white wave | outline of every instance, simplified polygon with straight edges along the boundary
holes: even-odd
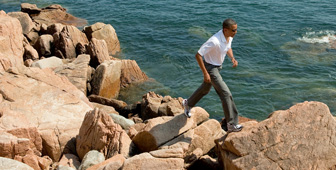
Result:
[[[307,32],[304,36],[297,39],[299,41],[307,43],[313,43],[311,44],[317,43],[321,44],[325,43],[329,44],[330,43],[334,43],[336,40],[336,32],[331,30],[324,30],[326,31],[311,32]]]

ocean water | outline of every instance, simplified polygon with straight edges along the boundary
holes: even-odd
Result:
[[[226,58],[221,73],[225,81],[231,90],[240,115],[253,119],[262,120],[275,110],[284,110],[297,103],[308,101],[319,101],[328,105],[331,111],[335,116],[336,110],[336,9],[335,0],[257,0],[244,0],[240,1],[232,0],[194,0],[190,1],[174,0],[165,1],[161,0],[61,0],[38,0],[34,1],[24,0],[0,0],[0,8],[6,12],[19,11],[21,2],[35,3],[40,8],[56,3],[68,9],[68,12],[78,17],[88,20],[89,24],[100,22],[110,24],[115,28],[121,44],[122,51],[118,57],[126,59],[136,60],[141,68],[152,80],[142,84],[132,86],[121,92],[120,99],[130,103],[141,100],[143,94],[149,91],[154,91],[159,94],[187,98],[196,90],[203,80],[202,73],[194,57],[200,46],[213,34],[220,30],[223,20],[230,17],[238,22],[238,33],[234,38],[232,46],[235,57],[239,63],[238,68],[232,68],[232,63]],[[213,89],[197,105],[206,109],[210,114],[212,118],[219,119],[224,116],[219,98]]]

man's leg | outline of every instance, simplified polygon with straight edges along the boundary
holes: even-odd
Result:
[[[209,93],[209,92],[211,88],[211,83],[207,83],[203,82],[199,88],[187,99],[187,104],[190,108],[195,106],[198,101],[204,96]]]
[[[237,125],[238,123],[238,112],[231,93],[228,87],[224,81],[223,81],[222,77],[219,72],[220,68],[218,67],[216,68],[211,70],[210,72],[208,71],[211,77],[211,80],[212,84],[214,87],[221,100],[225,117],[227,123]]]

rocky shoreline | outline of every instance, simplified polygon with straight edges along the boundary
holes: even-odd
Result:
[[[287,110],[277,111],[271,114],[268,119],[260,122],[240,117],[240,122],[246,127],[240,132],[227,134],[222,128],[220,122],[209,118],[207,111],[197,106],[190,111],[194,114],[190,119],[184,116],[181,104],[183,98],[174,98],[150,92],[142,96],[142,101],[130,105],[117,99],[120,90],[132,84],[144,82],[149,79],[134,60],[125,60],[114,57],[120,50],[119,40],[113,26],[99,22],[88,26],[86,21],[71,15],[61,5],[52,5],[40,9],[35,4],[22,3],[20,12],[10,12],[0,11],[0,165],[0,169],[32,169],[36,170],[53,169],[67,170],[84,169],[94,170],[163,169],[179,170],[184,169],[261,169],[336,169],[336,120],[330,112],[328,106],[319,102],[307,102],[296,104]]]

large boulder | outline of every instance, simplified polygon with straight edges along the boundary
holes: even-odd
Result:
[[[88,55],[79,55],[75,60],[70,63],[65,64],[60,66],[61,67],[57,67],[54,71],[58,74],[66,76],[73,85],[74,85],[85,94],[87,94],[87,84],[90,76],[89,74],[91,70],[91,69],[89,66],[90,56]]]
[[[166,116],[154,118],[147,121],[146,125],[132,140],[140,150],[146,152],[156,150],[160,146],[187,131],[190,129],[194,128],[199,124],[209,118],[209,114],[203,109],[199,107],[195,107],[191,109],[191,113],[194,115],[190,118],[188,118],[183,114],[178,115],[174,117],[170,116]]]
[[[8,16],[4,11],[0,11],[0,71],[5,70],[6,70],[11,67],[18,67],[23,66],[23,55],[24,51],[23,44],[23,39],[22,28],[19,20],[15,18]]]
[[[121,154],[125,157],[129,157],[128,156],[130,150],[131,140],[123,129],[119,125],[114,123],[112,119],[109,115],[105,113],[100,111],[100,110],[96,108],[86,114],[78,135],[76,139],[76,148],[78,156],[82,159],[86,153],[92,150],[96,150],[104,154],[105,158],[109,158],[117,154]]]
[[[329,108],[325,104],[318,102],[304,102],[293,106],[287,110],[276,111],[271,114],[269,118],[259,123],[247,122],[243,130],[237,133],[230,133],[226,136],[216,141],[219,152],[219,159],[222,165],[226,169],[254,169],[258,170],[271,169],[334,169],[336,165],[336,122],[330,112]]]
[[[66,9],[59,5],[54,5],[56,4],[43,8],[42,8],[40,12],[33,14],[31,14],[32,19],[36,22],[40,24],[44,24],[49,25],[56,23],[60,23],[66,25],[72,25],[77,27],[81,27],[87,25],[87,21],[83,19],[75,17],[72,15],[66,12]],[[22,8],[21,10],[27,9],[28,8]]]
[[[34,45],[34,47],[37,51],[38,52],[40,57],[45,56],[43,57],[50,56],[53,54],[53,50],[54,38],[53,36],[48,34],[44,34],[39,37]]]
[[[16,18],[19,20],[22,28],[23,34],[27,34],[34,28],[34,24],[28,14],[23,12],[11,12],[7,14],[10,16]]]
[[[41,12],[41,8],[40,10],[36,5],[37,4],[22,3],[21,6],[21,11],[29,14],[35,14]]]
[[[217,120],[213,119],[210,119],[193,129],[191,129],[185,133],[172,140],[160,147],[160,149],[178,148],[182,148],[185,154],[184,155],[185,163],[190,164],[195,161],[201,156],[207,153],[213,148],[215,147],[215,140],[222,137],[226,134],[221,128],[220,124]],[[200,154],[195,156],[195,153],[194,155],[196,149],[198,149],[202,152]]]
[[[94,38],[101,40],[105,40],[105,41],[107,45],[108,51],[110,55],[113,55],[120,51],[120,44],[115,30],[110,24],[106,24],[98,22],[98,23],[95,24],[84,28],[84,31],[89,39],[90,41],[93,37]]]
[[[105,61],[110,60],[110,57],[108,53],[107,45],[105,41],[106,40],[101,40],[94,38],[93,37],[90,41],[89,46],[88,44],[88,49],[87,49],[91,57],[91,60],[90,65],[95,68],[99,65],[103,63]]]
[[[122,60],[121,73],[121,87],[124,88],[128,86],[133,83],[137,83],[142,82],[148,80],[148,76],[142,71],[138,65],[135,60]]]
[[[90,103],[84,94],[73,85],[69,81],[66,77],[60,76],[48,69],[42,70],[38,68],[32,68],[22,67],[12,71],[14,73],[5,72],[1,74],[0,85],[1,98],[0,101],[0,113],[2,113],[0,120],[0,131],[12,131],[16,129],[36,127],[42,139],[43,148],[42,152],[51,157],[54,161],[58,161],[61,155],[63,150],[69,141],[77,135],[86,112],[92,109]]]
[[[112,98],[117,98],[119,94],[120,88],[120,79],[121,65],[121,61],[117,60],[109,60],[111,61],[106,61],[97,67],[97,68],[92,78],[91,83],[92,90],[92,94],[98,95],[103,97],[111,99]]]
[[[77,44],[87,45],[89,43],[87,38],[86,35],[77,28],[74,26],[68,25],[64,26],[59,24],[54,24],[49,26],[47,32],[53,33],[54,32],[53,36],[55,40],[54,44],[55,48],[55,54],[58,50],[62,53],[61,56],[65,58],[76,58],[77,54],[76,52],[76,48]],[[60,28],[61,29],[62,27],[62,32],[58,32]]]

